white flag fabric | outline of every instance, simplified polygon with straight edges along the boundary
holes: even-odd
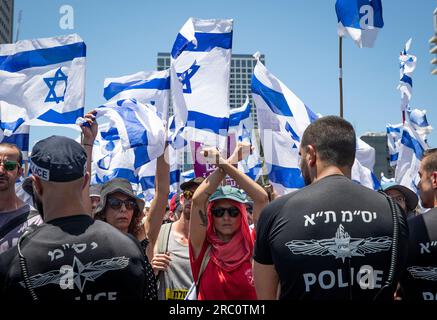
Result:
[[[106,78],[104,82],[104,98],[109,101],[114,101],[126,99],[134,99],[143,104],[147,104],[155,106],[159,117],[165,121],[168,117],[168,112],[170,89],[170,69],[161,71],[141,72],[116,78]]]
[[[235,145],[239,142],[248,142],[253,148],[252,153],[244,160],[239,162],[238,165],[239,170],[243,172],[255,181],[259,178],[262,173],[262,163],[260,158],[259,147],[257,141],[252,118],[251,115],[251,105],[247,96],[245,103],[240,107],[231,110],[229,122],[229,135],[234,135],[235,139]]]
[[[233,20],[222,20],[216,19],[206,20],[190,18],[181,29],[174,43],[171,53],[171,84],[172,100],[175,117],[176,134],[182,132],[186,140],[202,142],[206,145],[224,147],[227,141],[227,133],[230,111],[228,102],[231,52],[232,48]]]
[[[260,134],[260,138],[264,151],[265,162],[270,181],[279,195],[286,194],[304,186],[304,182],[301,173],[299,165],[299,151],[300,139],[304,131],[309,124],[318,118],[318,117],[292,92],[278,79],[266,69],[259,59],[258,53],[254,55],[258,60],[253,73],[251,88],[257,111]]]
[[[111,127],[116,128],[118,132],[123,150],[139,147],[144,147],[141,157],[141,161],[137,160],[135,164],[135,168],[152,160],[160,156],[164,152],[165,134],[165,127],[161,118],[157,115],[156,108],[151,105],[144,105],[133,99],[120,100],[109,102],[95,109],[97,118],[104,116],[110,119],[111,123]],[[141,153],[137,152],[138,156]]]
[[[375,149],[361,139],[357,137],[356,150],[356,157],[352,168],[351,177],[352,180],[364,186],[377,191],[380,187],[380,183],[376,176],[373,173],[375,161]]]
[[[420,163],[423,156],[423,152],[428,149],[427,145],[415,131],[407,123],[403,128],[401,141],[399,145],[399,156],[395,173],[395,181],[399,184],[409,188],[417,193],[417,180]]]
[[[401,111],[405,111],[408,106],[412,96],[412,91],[413,85],[412,74],[416,67],[417,60],[416,56],[409,54],[409,51],[411,44],[412,39],[410,38],[406,43],[404,48],[401,52],[399,57],[400,69],[400,79],[399,84],[397,88],[401,93]]]
[[[399,155],[399,145],[401,138],[401,133],[403,125],[402,123],[394,125],[389,124],[386,126],[387,138],[387,143],[389,152],[389,156],[390,166],[394,167],[396,166]]]
[[[430,134],[433,130],[432,126],[428,123],[426,115],[426,110],[421,110],[417,109],[407,108],[407,111],[409,122],[413,129],[415,129],[417,133],[421,136],[424,141],[426,141],[426,135]]]
[[[382,5],[381,0],[337,0],[335,6],[338,23],[338,35],[342,37],[346,35],[350,36],[357,45],[359,47],[373,47],[379,30],[383,28],[384,24],[382,12]]]
[[[75,124],[77,118],[83,116],[84,110],[86,47],[82,39],[76,34],[58,37],[19,41],[13,44],[6,44],[0,45],[0,100],[1,112],[0,119],[6,119],[5,114],[10,113],[17,114],[16,119],[8,124],[9,128],[3,132],[8,136],[13,134],[21,124],[30,125],[53,126],[67,126],[77,130],[78,128]]]

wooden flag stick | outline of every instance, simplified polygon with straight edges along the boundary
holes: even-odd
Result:
[[[340,117],[343,118],[343,85],[342,78],[343,80],[342,61],[342,38],[343,37],[339,36],[339,81],[340,99]]]

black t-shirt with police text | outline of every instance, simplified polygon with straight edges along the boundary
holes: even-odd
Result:
[[[406,269],[402,276],[401,283],[404,300],[426,301],[431,300],[437,300],[437,207],[425,213],[408,220],[410,236],[408,248],[408,257]]]
[[[387,280],[390,266],[393,235],[393,216],[388,202],[385,196],[362,186],[341,175],[330,175],[296,192],[281,197],[269,204],[262,212],[257,227],[257,236],[254,252],[254,258],[257,263],[269,265],[274,264],[279,276],[281,285],[280,299],[349,300],[349,299],[372,300]],[[402,236],[405,249],[407,235]],[[402,251],[398,261],[402,261]]]
[[[21,242],[21,250],[26,260],[29,280],[39,300],[77,300],[84,301],[107,300],[144,300],[147,285],[146,279],[144,254],[138,242],[133,238],[129,237],[105,222],[97,221],[86,215],[80,215],[55,219],[38,227]],[[0,255],[0,298],[10,300],[30,300],[31,296],[24,283],[20,269],[18,251],[16,246]]]

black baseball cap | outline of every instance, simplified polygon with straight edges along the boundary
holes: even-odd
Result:
[[[191,187],[197,187],[206,179],[202,177],[197,177],[195,178],[194,178],[181,184],[180,187],[181,190],[184,191],[190,188]]]
[[[86,164],[87,156],[85,150],[79,143],[72,139],[62,136],[51,136],[36,143],[32,150],[30,161],[30,169],[33,175],[38,177],[43,180],[54,182],[68,182],[76,180],[84,176],[86,172]]]

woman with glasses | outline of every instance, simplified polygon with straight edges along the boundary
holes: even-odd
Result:
[[[253,201],[253,217],[255,225],[263,208],[268,202],[268,196],[264,189],[254,181],[237,169],[234,165],[243,159],[243,154],[249,155],[250,146],[240,142],[231,157],[226,160],[221,157],[219,151],[213,147],[202,150],[209,163],[217,165],[217,169],[201,183],[193,195],[191,211],[190,228],[190,258],[194,281],[198,281],[197,296],[199,300],[248,300],[257,299],[252,274],[252,267],[253,241],[250,233],[245,205],[247,193]],[[231,177],[241,189],[229,186],[219,186],[227,174]]]

